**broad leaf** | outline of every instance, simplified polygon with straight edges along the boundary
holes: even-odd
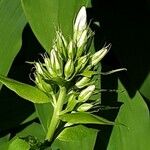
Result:
[[[5,75],[7,74],[16,55],[20,49],[21,45],[22,33],[24,27],[26,23],[26,20],[22,10],[21,4],[20,0],[12,0],[14,1],[8,0],[1,0],[0,3],[0,74]]]
[[[97,130],[88,128],[81,125],[76,126],[67,128],[66,128],[62,131],[58,137],[54,142],[52,146],[52,150],[59,150],[57,149],[66,150],[78,150],[76,149],[83,150],[93,150],[94,148],[95,143],[98,130],[97,132]]]
[[[67,114],[61,115],[60,118],[61,120],[72,124],[101,124],[110,125],[114,125],[114,123],[108,120],[103,118],[89,113],[83,112],[76,112],[78,113]]]
[[[44,131],[45,131],[46,134],[47,132],[47,130],[53,113],[53,107],[51,103],[47,103],[45,104],[35,104],[36,111],[37,115],[38,116]]]
[[[16,137],[21,137],[21,138],[29,136],[29,135],[32,136],[36,137],[37,139],[43,141],[46,135],[43,130],[42,126],[40,124],[36,123],[33,123],[27,127],[17,134]]]
[[[29,147],[28,143],[21,139],[17,138],[11,143],[10,144],[8,150],[21,150],[19,149],[24,150],[29,150],[30,149],[30,145]]]
[[[0,139],[0,149],[3,150],[8,150],[9,142],[10,134],[9,134],[1,138]]]
[[[34,33],[39,41],[46,50],[46,51],[50,51],[52,47],[52,43],[55,36],[55,31],[58,27],[69,37],[71,36],[72,30],[73,20],[79,9],[82,5],[87,5],[89,0],[79,0],[81,1],[73,0],[70,1],[62,0],[22,0],[22,4],[25,14]]]
[[[49,101],[49,97],[43,92],[37,88],[27,84],[16,81],[5,77],[1,75],[0,76],[0,82],[2,83],[17,94],[21,97],[34,103],[48,103]]]
[[[130,98],[126,91],[120,93],[118,99],[122,102],[124,103],[121,107],[118,115],[116,121],[124,124],[128,127],[127,128],[123,126],[114,126],[111,137],[109,142],[108,149],[109,150],[134,150],[144,150],[149,149],[150,145],[149,141],[150,137],[150,122],[149,111],[143,99],[139,93],[138,91],[133,98]],[[120,83],[119,88],[120,86],[120,90],[124,90],[123,86]]]

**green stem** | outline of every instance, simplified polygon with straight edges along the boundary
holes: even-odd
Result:
[[[59,115],[62,110],[63,105],[66,95],[66,88],[64,87],[60,87],[60,91],[56,105],[54,109],[53,115],[51,121],[51,122],[48,128],[48,131],[46,136],[46,140],[51,141],[52,141],[55,131],[58,126],[60,121],[59,116]]]

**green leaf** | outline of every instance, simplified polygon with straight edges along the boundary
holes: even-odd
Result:
[[[64,129],[57,138],[52,145],[52,149],[55,150],[61,149],[62,150],[78,150],[76,149],[83,150],[93,150],[94,148],[94,147],[96,140],[97,132],[98,132],[97,130],[88,128],[81,125],[76,126],[67,128]]]
[[[35,137],[39,140],[44,140],[44,139],[46,135],[44,132],[44,131],[41,125],[37,123],[33,123],[27,127],[17,134],[16,137],[21,137],[22,138],[30,135]]]
[[[97,73],[93,71],[85,70],[81,75],[85,76],[86,77],[91,77],[93,75],[97,74]]]
[[[128,95],[126,91],[125,91],[121,93],[119,93],[119,100],[124,103],[121,107],[119,113],[117,117],[116,122],[122,123],[127,126],[127,128],[123,126],[114,126],[110,140],[108,146],[108,150],[145,150],[149,149],[150,145],[149,138],[150,140],[150,122],[149,111],[142,97],[138,91],[132,99],[129,95]],[[121,84],[119,84],[119,89],[123,91],[124,89],[123,85]]]
[[[24,150],[29,150],[30,149],[30,145],[29,147],[28,143],[21,139],[17,138],[11,143],[10,144],[8,150],[21,150],[19,149]]]
[[[72,27],[73,19],[78,10],[79,10],[80,6],[84,5],[88,5],[87,4],[89,0],[79,0],[81,1],[73,0],[70,1],[62,0],[22,0],[22,4],[25,14],[34,33],[37,38],[42,45],[46,50],[46,51],[50,51],[52,47],[52,43],[55,36],[55,32],[56,28],[60,27],[64,34],[70,37],[72,33]],[[68,11],[63,11],[66,10]]]
[[[26,20],[23,12],[22,9],[20,0],[12,0],[14,1],[8,0],[1,0],[0,3],[0,74],[5,75],[7,75],[8,72],[14,59],[16,55],[20,49],[22,41],[21,42],[22,36],[22,32],[24,27],[26,23]]]
[[[5,77],[1,75],[0,76],[0,82],[2,83],[17,94],[21,97],[30,101],[34,103],[48,103],[49,101],[49,97],[43,92],[37,88],[27,84],[16,81]]]
[[[53,112],[53,107],[51,103],[47,103],[43,104],[35,104],[36,112],[38,117],[40,121],[44,131],[45,131],[46,134],[47,132],[48,126],[50,122]]]
[[[9,142],[10,134],[9,134],[1,138],[0,139],[0,149],[3,150],[8,150]]]
[[[89,113],[83,112],[76,112],[78,113],[67,114],[61,115],[60,118],[62,121],[67,122],[73,124],[101,124],[110,125],[114,125],[114,123],[108,120],[103,118]]]

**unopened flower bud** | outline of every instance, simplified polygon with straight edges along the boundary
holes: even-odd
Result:
[[[88,61],[88,55],[85,55],[81,57],[78,59],[76,70],[78,72],[82,70],[84,68]]]
[[[68,57],[73,60],[75,56],[75,48],[72,40],[71,40],[68,46]]]
[[[74,26],[74,30],[77,31],[83,31],[86,27],[87,17],[86,12],[86,8],[83,6],[82,6],[76,18]]]
[[[91,60],[91,65],[94,66],[99,63],[106,54],[107,54],[111,47],[111,44],[109,44],[109,45],[96,52],[92,57]]]
[[[81,105],[76,109],[78,110],[76,111],[83,112],[87,111],[93,107],[93,105],[89,103],[85,103]]]
[[[78,101],[83,102],[87,101],[92,94],[95,89],[95,85],[91,85],[86,88],[87,89],[82,90],[80,94],[79,93]]]
[[[62,75],[62,63],[59,57],[54,49],[52,51],[51,49],[50,58],[51,62],[51,66],[54,71],[54,73],[55,71],[57,75],[60,76]]]
[[[69,79],[67,78],[71,77],[72,73],[73,75],[74,69],[74,62],[70,59],[69,58],[66,64],[64,69],[65,79]]]
[[[35,64],[35,68],[37,73],[43,75],[43,71],[42,66],[40,63],[36,62]]]
[[[47,93],[49,93],[53,90],[52,89],[51,85],[45,82],[39,74],[36,74],[35,78],[35,82],[38,88]]]
[[[78,81],[75,85],[77,86],[75,87],[81,88],[86,87],[84,86],[88,86],[86,85],[90,82],[90,78],[86,77],[83,77],[82,79]]]
[[[64,37],[60,31],[55,32],[57,33],[56,41],[57,49],[62,57],[62,58],[66,59],[67,57],[66,46],[67,48],[67,43]]]
[[[77,39],[77,47],[80,48],[83,44],[84,46],[87,41],[87,30],[86,29],[79,35],[81,36],[77,37],[76,41]]]

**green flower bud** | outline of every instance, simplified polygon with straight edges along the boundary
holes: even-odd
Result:
[[[92,57],[91,60],[91,65],[94,66],[99,63],[106,54],[107,54],[111,47],[111,44],[109,44],[109,45],[96,52]]]
[[[57,72],[55,73],[59,76],[62,76],[62,71],[63,73],[62,68],[62,62],[58,55],[57,56],[57,52],[53,49],[52,48],[50,55],[51,67],[54,72]]]
[[[37,73],[43,75],[44,73],[42,67],[42,65],[40,63],[36,62],[35,64],[35,68]]]
[[[75,85],[77,86],[75,87],[81,88],[86,87],[84,86],[88,86],[86,85],[90,82],[90,78],[86,77],[83,77],[82,79],[78,81]]]
[[[56,45],[57,49],[64,60],[65,59],[67,58],[66,46],[67,48],[67,43],[64,37],[60,31],[57,31],[56,34],[57,34],[56,41]]]
[[[66,80],[70,78],[74,71],[74,62],[70,59],[69,58],[65,66],[64,70],[65,78]]]
[[[51,78],[53,78],[57,77],[57,75],[53,70],[51,67],[50,59],[45,57],[44,59],[46,70],[47,68],[48,74]]]
[[[79,93],[78,101],[83,102],[87,101],[92,94],[95,89],[95,85],[91,85],[86,88],[87,89],[82,90],[80,94]]]
[[[66,109],[68,112],[73,110],[74,108],[77,103],[76,96],[73,92],[69,97],[68,99],[68,103]]]
[[[51,94],[49,93],[53,90],[52,89],[51,85],[45,82],[39,74],[36,74],[35,78],[35,82],[38,88],[45,92]]]
[[[73,60],[75,56],[75,48],[72,40],[71,40],[68,46],[68,57]]]
[[[88,61],[88,55],[85,55],[79,58],[77,63],[76,72],[79,72],[84,68]]]
[[[81,105],[76,109],[78,110],[76,111],[83,112],[87,111],[93,107],[93,105],[89,103],[85,103]]]

